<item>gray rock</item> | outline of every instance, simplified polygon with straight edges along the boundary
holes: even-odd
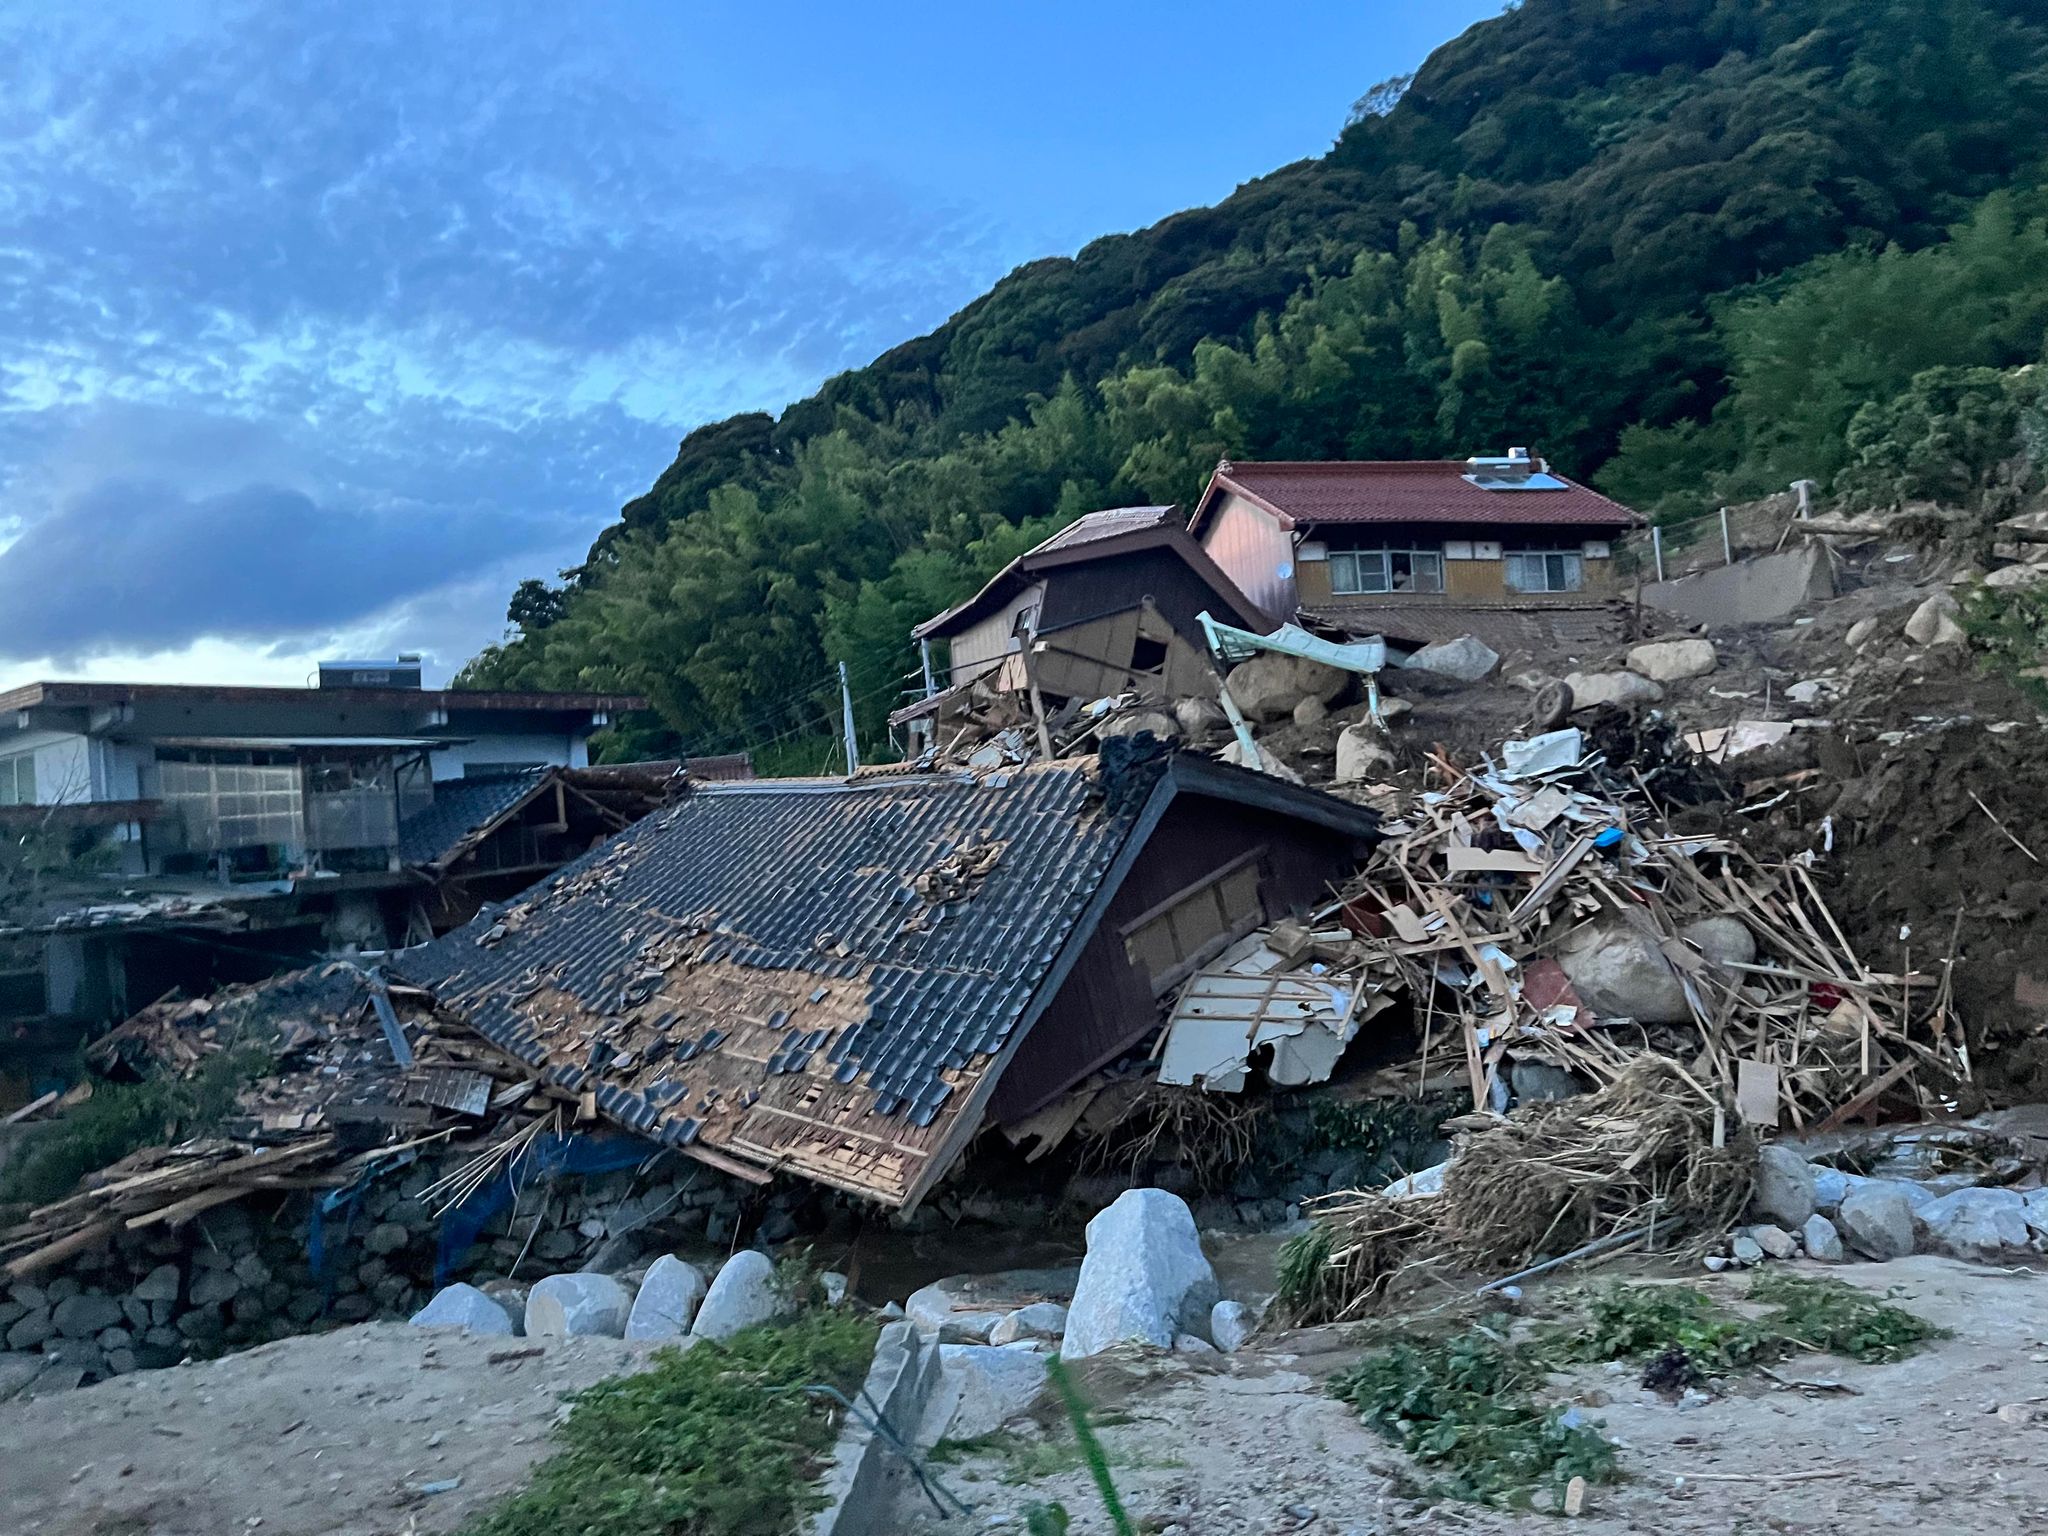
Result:
[[[1210,1320],[1210,1335],[1218,1349],[1225,1353],[1234,1353],[1241,1349],[1256,1328],[1258,1319],[1255,1313],[1243,1303],[1233,1300],[1222,1300],[1212,1308]]]
[[[1755,962],[1758,951],[1755,935],[1740,919],[1729,915],[1715,915],[1697,919],[1678,928],[1678,935],[1697,949],[1708,961],[1721,965],[1749,965]]]
[[[1687,1023],[1693,1018],[1680,980],[1654,939],[1617,917],[1591,923],[1574,934],[1558,954],[1559,962],[1583,1003],[1599,1017],[1629,1017],[1647,1024]]]
[[[536,1283],[529,1295],[524,1320],[526,1337],[622,1337],[632,1301],[631,1295],[612,1277],[586,1272],[551,1275]]]
[[[518,1333],[512,1318],[500,1304],[472,1285],[457,1282],[443,1288],[421,1309],[408,1320],[415,1327],[452,1327],[483,1335],[512,1336]]]
[[[1630,670],[1592,673],[1571,672],[1564,680],[1571,692],[1574,712],[1610,704],[1625,708],[1662,702],[1665,690],[1658,684]]]
[[[174,1302],[180,1297],[181,1275],[177,1264],[166,1263],[155,1268],[135,1287],[132,1293],[137,1299],[146,1303],[159,1301]]]
[[[108,1350],[105,1357],[107,1371],[114,1375],[130,1374],[137,1370],[140,1364],[137,1353],[131,1348],[124,1346]]]
[[[148,1304],[130,1295],[120,1300],[125,1321],[132,1330],[140,1332],[151,1326],[152,1320]]]
[[[190,1309],[178,1315],[174,1325],[181,1337],[194,1342],[205,1342],[219,1339],[224,1330],[223,1318],[218,1308],[209,1306]],[[369,1308],[367,1298],[344,1297],[343,1302],[363,1300],[363,1310],[352,1318],[344,1316],[341,1301],[336,1304],[335,1315],[345,1321],[358,1321],[368,1316]]]
[[[8,1294],[10,1299],[31,1312],[52,1305],[52,1299],[44,1289],[28,1282],[18,1282],[10,1288]]]
[[[1788,1147],[1775,1143],[1764,1146],[1759,1155],[1754,1206],[1757,1211],[1787,1229],[1799,1227],[1816,1210],[1816,1187],[1815,1170],[1804,1158]]]
[[[1736,1263],[1746,1266],[1753,1266],[1761,1262],[1765,1256],[1765,1251],[1755,1239],[1747,1235],[1741,1235],[1732,1239],[1730,1247],[1730,1255]]]
[[[745,1249],[728,1259],[711,1283],[696,1312],[691,1331],[694,1336],[721,1340],[750,1327],[788,1315],[794,1309],[791,1299],[785,1295],[771,1259],[759,1250]]]
[[[68,1338],[78,1339],[89,1338],[122,1322],[123,1314],[117,1300],[111,1297],[90,1293],[81,1293],[58,1302],[53,1311],[52,1319],[56,1332]]]
[[[260,1287],[267,1285],[272,1278],[270,1269],[256,1254],[250,1253],[239,1258],[232,1267],[232,1271],[245,1287]]]
[[[2005,590],[2030,588],[2048,578],[2048,568],[2040,565],[2022,563],[2005,566],[1987,573],[1982,581],[1985,587],[1997,590]]]
[[[385,1222],[373,1228],[364,1239],[363,1246],[366,1252],[380,1256],[395,1253],[405,1248],[412,1241],[412,1234],[405,1225],[394,1222]]]
[[[989,1343],[999,1346],[1030,1339],[1056,1339],[1062,1336],[1066,1328],[1068,1308],[1056,1302],[1039,1302],[1017,1309],[1003,1316],[990,1332]]]
[[[1207,1340],[1190,1333],[1176,1335],[1172,1348],[1176,1354],[1197,1355],[1218,1354],[1216,1347]]]
[[[46,1367],[42,1357],[24,1354],[0,1355],[0,1403],[10,1399],[36,1381]]]
[[[369,1295],[359,1293],[341,1296],[334,1303],[331,1314],[337,1321],[348,1323],[365,1321],[372,1316],[375,1310],[375,1304]],[[183,1327],[187,1317],[196,1317],[204,1314],[189,1313],[179,1319],[179,1327]]]
[[[8,1329],[5,1337],[9,1350],[28,1350],[36,1347],[57,1333],[48,1308],[39,1308],[18,1319]]]
[[[1703,676],[1715,670],[1718,658],[1711,640],[1699,638],[1685,638],[1637,645],[1627,653],[1627,665],[1629,669],[1654,682],[1663,683]]]
[[[97,1346],[103,1350],[126,1349],[135,1342],[133,1334],[126,1328],[115,1326],[102,1331],[96,1338]]]
[[[2031,1231],[2037,1238],[2048,1239],[2048,1187],[2028,1192],[2023,1197],[2024,1217]]]
[[[1953,643],[1965,637],[1956,621],[1960,608],[1955,598],[1946,593],[1935,593],[1916,608],[1904,627],[1905,637],[1917,645],[1928,646]]]
[[[916,1439],[928,1445],[943,1439],[967,1440],[990,1434],[1008,1422],[1030,1412],[1044,1393],[1048,1371],[1047,1356],[1030,1350],[973,1345],[941,1344],[939,1348],[939,1377],[931,1393]]]
[[[1213,1271],[1202,1250],[1191,1212],[1178,1196],[1157,1188],[1128,1190],[1087,1224],[1087,1247],[1060,1352],[1066,1360],[1085,1358],[1129,1340],[1169,1349],[1180,1332],[1205,1333],[1211,1311],[1220,1296]]]
[[[843,1305],[850,1295],[850,1278],[844,1274],[833,1271],[822,1271],[818,1277],[819,1289],[827,1307],[837,1307]]]
[[[1252,720],[1267,722],[1287,721],[1303,698],[1313,697],[1326,704],[1338,696],[1350,682],[1350,673],[1309,660],[1274,652],[1262,652],[1232,669],[1227,678],[1228,691],[1242,713]]]
[[[1817,1262],[1833,1264],[1843,1262],[1846,1256],[1842,1239],[1833,1222],[1826,1216],[1817,1213],[1807,1219],[1800,1230],[1806,1257]]]
[[[997,1325],[1010,1314],[1039,1300],[1072,1298],[1079,1276],[1078,1268],[1003,1271],[989,1274],[948,1276],[919,1289],[904,1303],[904,1313],[924,1333],[935,1334],[945,1343],[988,1343]]]
[[[1880,628],[1880,622],[1875,616],[1862,619],[1851,625],[1845,636],[1845,644],[1852,649],[1860,649]]]
[[[1158,741],[1165,742],[1178,739],[1180,734],[1178,720],[1164,709],[1127,709],[1104,723],[1099,729],[1099,735],[1105,738],[1119,736],[1151,735]]]
[[[230,1269],[207,1269],[195,1276],[190,1289],[190,1300],[193,1306],[210,1306],[231,1300],[241,1290],[241,1284]]]
[[[50,1302],[53,1306],[58,1303],[80,1294],[83,1288],[79,1281],[69,1276],[62,1276],[49,1282],[47,1289]]]
[[[1915,1244],[1913,1205],[1897,1186],[1884,1181],[1870,1181],[1849,1191],[1840,1202],[1835,1220],[1845,1244],[1874,1259],[1887,1260],[1912,1254]]]
[[[1408,668],[1432,673],[1465,683],[1476,683],[1490,675],[1500,662],[1499,654],[1473,636],[1468,635],[1427,645],[1410,655],[1402,665]]]
[[[1298,786],[1304,782],[1301,773],[1270,747],[1262,745],[1257,749],[1257,762],[1254,766],[1241,743],[1233,738],[1219,755],[1221,761],[1240,767],[1256,766],[1255,770]]]
[[[1794,1257],[1798,1250],[1797,1245],[1791,1234],[1777,1225],[1766,1223],[1752,1226],[1747,1234],[1769,1258],[1782,1260]]]
[[[1939,1192],[1911,1180],[1899,1179],[1877,1179],[1820,1165],[1812,1165],[1815,1182],[1815,1207],[1820,1213],[1831,1217],[1836,1214],[1842,1201],[1850,1192],[1876,1184],[1895,1190],[1916,1210],[1938,1197]]]
[[[1335,780],[1341,784],[1381,777],[1398,767],[1399,759],[1386,732],[1367,719],[1347,726],[1339,734],[1336,745]]]
[[[1192,696],[1177,700],[1172,709],[1183,735],[1198,739],[1210,733],[1227,727],[1227,719],[1219,703],[1207,698]]]
[[[1929,1248],[1961,1259],[1989,1263],[2032,1249],[2024,1198],[2009,1189],[1971,1188],[1940,1197],[1915,1211],[1916,1230],[1924,1234]]]
[[[677,1338],[689,1332],[709,1286],[700,1269],[672,1255],[662,1255],[649,1267],[635,1297],[625,1326],[625,1337],[632,1339]]]

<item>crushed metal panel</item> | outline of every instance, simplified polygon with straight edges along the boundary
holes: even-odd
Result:
[[[1171,1016],[1159,1070],[1160,1083],[1235,1093],[1246,1087],[1252,1058],[1262,1049],[1272,1048],[1266,1075],[1276,1086],[1297,1087],[1326,1080],[1363,1022],[1391,1003],[1375,991],[1360,1000],[1356,989],[1369,985],[1358,978],[1336,979],[1318,975],[1311,969],[1285,970],[1287,962],[1255,935],[1232,950],[1221,963],[1194,976],[1182,991]]]
[[[496,1081],[487,1073],[460,1068],[422,1068],[414,1071],[405,1081],[405,1098],[408,1102],[442,1108],[470,1117],[481,1117],[486,1113]]]

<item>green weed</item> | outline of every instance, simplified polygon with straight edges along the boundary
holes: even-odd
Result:
[[[577,1396],[557,1436],[561,1449],[537,1467],[527,1488],[465,1528],[465,1536],[552,1536],[602,1532],[606,1536],[779,1536],[823,1503],[814,1478],[836,1435],[829,1405],[807,1397],[800,1388],[826,1383],[851,1396],[867,1369],[876,1331],[871,1321],[839,1312],[815,1309],[786,1324],[749,1329],[723,1342],[699,1344],[686,1352],[662,1351],[649,1371],[600,1383]]]
[[[1844,1356],[1865,1363],[1891,1362],[1914,1354],[1923,1343],[1948,1336],[1949,1331],[1846,1283],[1823,1276],[1805,1276],[1780,1272],[1760,1276],[1750,1288],[1749,1299],[1774,1307],[1764,1321],[1795,1346]]]
[[[1566,1410],[1541,1408],[1532,1395],[1544,1378],[1543,1364],[1534,1352],[1475,1331],[1440,1340],[1402,1342],[1378,1351],[1331,1383],[1331,1391],[1435,1476],[1431,1491],[1440,1496],[1512,1507],[1530,1507],[1537,1489],[1549,1489],[1559,1498],[1575,1476],[1591,1482],[1610,1482],[1617,1474],[1613,1447],[1591,1425],[1568,1422]]]

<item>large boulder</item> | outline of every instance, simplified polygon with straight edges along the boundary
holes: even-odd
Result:
[[[1936,1198],[1939,1192],[1910,1180],[1876,1179],[1821,1165],[1814,1165],[1816,1209],[1826,1216],[1835,1216],[1842,1201],[1853,1191],[1873,1185],[1880,1185],[1897,1193],[1908,1202],[1909,1208],[1916,1211]]]
[[[1757,940],[1747,925],[1733,915],[1717,914],[1699,918],[1678,928],[1678,936],[1688,942],[1710,961],[1723,966],[1754,965],[1758,952]]]
[[[1198,739],[1213,732],[1228,728],[1228,719],[1220,704],[1216,701],[1205,697],[1189,696],[1176,700],[1173,706],[1173,713],[1183,735]]]
[[[1583,1004],[1599,1017],[1625,1017],[1649,1024],[1691,1023],[1693,1017],[1680,979],[1653,938],[1618,918],[1591,923],[1570,938],[1557,959]]]
[[[1183,1200],[1164,1190],[1148,1188],[1128,1190],[1087,1224],[1087,1246],[1062,1345],[1063,1359],[1083,1359],[1130,1340],[1169,1350],[1180,1333],[1207,1334],[1210,1311],[1221,1297],[1213,1271],[1202,1250],[1192,1214]]]
[[[2011,1190],[1992,1188],[1968,1188],[1934,1199],[1913,1213],[1916,1227],[1933,1250],[1962,1259],[1986,1263],[1998,1262],[2016,1252],[2031,1251],[2031,1239],[2024,1197]]]
[[[1846,1256],[1843,1242],[1835,1225],[1828,1217],[1815,1213],[1801,1227],[1801,1240],[1807,1257],[1815,1262],[1828,1263],[1842,1263]]]
[[[1468,635],[1427,645],[1409,656],[1401,665],[1411,669],[1425,671],[1465,683],[1476,683],[1488,677],[1500,663],[1499,654],[1473,636]]]
[[[2013,590],[2030,588],[2048,578],[2048,567],[2034,564],[2023,563],[2005,566],[1987,573],[1983,582],[1984,586],[1996,590]]]
[[[1267,722],[1289,720],[1303,699],[1313,697],[1326,704],[1341,694],[1352,678],[1350,673],[1313,661],[1276,652],[1261,652],[1228,673],[1226,685],[1239,710],[1250,719]]]
[[[1224,1300],[1217,1303],[1212,1309],[1210,1319],[1210,1335],[1216,1348],[1223,1353],[1235,1353],[1246,1343],[1259,1323],[1258,1315],[1243,1303],[1233,1300]]]
[[[969,1440],[988,1435],[1031,1410],[1043,1395],[1048,1374],[1048,1355],[1035,1350],[941,1343],[939,1347],[939,1377],[932,1390],[916,1438],[927,1445],[943,1440]]]
[[[1177,718],[1164,709],[1128,709],[1103,724],[1097,733],[1103,738],[1149,734],[1159,741],[1164,742],[1177,739],[1181,733]]]
[[[1573,711],[1587,710],[1602,705],[1613,705],[1628,708],[1662,702],[1665,692],[1659,684],[1635,672],[1626,670],[1590,673],[1574,672],[1567,675],[1565,682],[1571,693]]]
[[[650,1265],[641,1283],[628,1316],[624,1336],[629,1339],[676,1338],[689,1332],[709,1286],[700,1269],[672,1255],[662,1255]]]
[[[1714,671],[1717,664],[1717,651],[1710,639],[1686,638],[1637,645],[1627,653],[1628,669],[1659,684],[1703,676]]]
[[[504,1307],[476,1287],[459,1282],[443,1288],[419,1311],[410,1318],[411,1325],[421,1327],[451,1327],[477,1334],[501,1336],[513,1336],[519,1331]]]
[[[1398,758],[1385,731],[1368,720],[1348,725],[1337,737],[1335,759],[1335,782],[1346,783],[1383,777],[1398,767]]]
[[[1771,1144],[1762,1148],[1759,1157],[1754,1203],[1758,1212],[1786,1229],[1800,1228],[1816,1211],[1816,1182],[1814,1168],[1795,1151],[1783,1145]]]
[[[709,1286],[692,1322],[691,1333],[695,1336],[722,1340],[747,1328],[788,1316],[794,1307],[775,1273],[773,1261],[757,1249],[741,1250],[727,1260]]]
[[[1896,1185],[1883,1181],[1870,1181],[1844,1195],[1834,1221],[1846,1244],[1872,1259],[1887,1260],[1912,1254],[1915,1246],[1914,1214],[1912,1204]]]
[[[1966,637],[1957,620],[1960,609],[1955,598],[1944,591],[1930,596],[1917,607],[1908,619],[1904,629],[1905,637],[1919,646],[1934,646],[1961,643]]]
[[[537,1282],[529,1293],[524,1320],[527,1337],[580,1337],[585,1336],[622,1337],[632,1298],[623,1285],[608,1276],[587,1272],[552,1275]]]

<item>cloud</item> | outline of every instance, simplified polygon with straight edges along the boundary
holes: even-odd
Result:
[[[194,500],[147,481],[109,481],[74,499],[0,552],[0,602],[10,654],[54,657],[62,664],[99,654],[183,648],[204,635],[253,641],[341,627],[448,581],[451,575],[535,546],[534,529],[477,518],[417,518],[320,504],[298,490],[258,484]]]
[[[574,560],[625,499],[648,485],[690,426],[740,409],[774,407],[942,317],[1008,265],[975,219],[879,177],[755,163],[691,122],[673,101],[639,94],[583,11],[535,5],[431,6],[412,0],[323,0],[288,6],[191,0],[183,7],[29,8],[0,23],[11,79],[0,113],[0,541],[0,658],[87,658],[226,635],[273,647],[309,634],[379,631],[461,588],[461,611],[491,614],[468,644],[494,639],[503,602],[483,603],[480,585]]]

